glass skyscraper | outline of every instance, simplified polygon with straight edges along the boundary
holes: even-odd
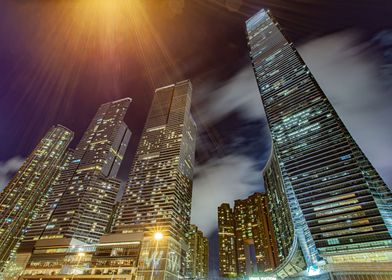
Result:
[[[138,277],[155,277],[152,279],[174,279],[185,274],[185,261],[187,246],[187,234],[190,228],[190,219],[196,134],[196,125],[190,113],[192,88],[190,81],[186,80],[172,85],[156,89],[149,113],[130,172],[129,181],[119,207],[118,217],[114,227],[114,233],[120,233],[124,234],[141,232],[145,236],[141,250],[138,267]],[[158,245],[153,237],[158,232],[164,236]]]
[[[20,266],[29,268],[42,267],[53,267],[54,255],[45,255],[46,250],[41,250],[38,248],[50,248],[48,251],[64,250],[64,252],[76,244],[80,245],[97,243],[102,235],[106,232],[120,185],[120,181],[116,177],[131,135],[130,131],[123,120],[131,101],[130,97],[101,105],[74,151],[69,151],[67,161],[49,192],[45,205],[33,220],[17,253],[17,261]],[[66,260],[56,261],[57,264]],[[53,260],[48,261],[46,257]],[[56,256],[60,260],[61,256]]]
[[[366,263],[378,261],[392,261],[390,252],[392,244],[392,196],[391,192],[356,143],[348,131],[294,47],[284,36],[278,24],[267,11],[261,10],[246,22],[251,59],[270,129],[273,143],[273,155],[278,162],[273,172],[279,177],[282,183],[294,226],[295,237],[300,245],[309,268],[314,269],[325,261],[332,267],[337,268],[340,264],[351,263]],[[281,250],[285,255],[283,243]],[[290,230],[281,229],[286,232]]]
[[[68,170],[63,172],[72,175],[59,183],[66,185],[60,199],[55,206],[50,221],[46,226],[40,239],[67,238],[74,238],[80,241],[88,243],[97,242],[105,232],[119,188],[120,182],[115,179],[125,152],[131,133],[123,120],[131,101],[130,97],[101,105],[75,150],[73,158]]]
[[[26,228],[36,214],[44,203],[48,189],[59,171],[64,161],[67,148],[73,138],[73,132],[66,128],[60,125],[56,125],[49,130],[26,160],[6,187],[0,194],[0,270],[9,258],[11,254],[15,253],[16,248],[25,234]]]

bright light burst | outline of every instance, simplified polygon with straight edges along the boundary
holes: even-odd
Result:
[[[21,54],[15,68],[19,71],[13,74],[12,79],[16,86],[24,84],[16,92],[24,103],[27,99],[32,108],[45,112],[48,122],[52,121],[59,112],[63,112],[72,108],[74,99],[73,95],[82,93],[90,98],[97,94],[107,96],[107,100],[112,100],[124,96],[124,91],[122,86],[133,79],[140,79],[149,81],[151,90],[143,94],[150,94],[155,88],[167,83],[172,82],[173,76],[177,77],[181,75],[173,59],[170,55],[147,9],[146,0],[60,0],[58,1],[14,1],[9,3],[12,17],[18,19],[18,32],[13,35],[15,48]],[[45,126],[40,119],[28,125],[30,127]],[[15,105],[15,115],[19,109]],[[86,86],[87,80],[93,82]]]

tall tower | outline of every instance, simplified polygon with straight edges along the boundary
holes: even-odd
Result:
[[[141,275],[148,278],[153,274],[154,279],[170,279],[166,277],[177,277],[184,274],[185,264],[185,254],[187,247],[186,235],[189,231],[191,206],[193,173],[196,133],[196,126],[190,113],[192,88],[190,81],[186,80],[156,90],[131,170],[127,187],[119,207],[119,213],[114,229],[114,233],[130,233],[141,232],[145,235],[138,268]],[[155,242],[153,236],[158,232],[162,234],[163,240]],[[150,257],[154,254],[158,256],[152,262]]]
[[[117,173],[125,152],[131,133],[123,120],[131,101],[130,97],[101,105],[75,150],[72,159],[65,169],[61,172],[60,177],[53,187],[45,207],[32,224],[23,243],[27,243],[34,240],[57,239],[65,238],[77,240],[86,243],[98,242],[99,238],[104,234],[111,214],[120,183],[115,177]]]
[[[309,268],[314,270],[322,259],[333,265],[349,263],[373,262],[382,259],[391,261],[391,257],[386,251],[392,248],[392,196],[391,192],[357,145],[294,47],[283,35],[277,22],[266,11],[261,10],[246,22],[251,59],[272,136],[274,155],[278,163],[276,171],[284,185],[284,190],[290,206],[290,211],[294,225],[295,236],[298,240]]]
[[[21,167],[0,195],[0,270],[4,265],[12,253],[15,253],[16,248],[23,237],[27,226],[31,220],[43,204],[48,190],[60,168],[64,160],[64,156],[67,148],[73,138],[73,132],[60,125],[52,126],[33,151],[27,158]]]

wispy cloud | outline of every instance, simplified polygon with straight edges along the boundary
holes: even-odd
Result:
[[[6,161],[0,162],[0,191],[2,191],[7,184],[11,178],[11,177],[20,167],[23,163],[24,159],[20,156],[16,156],[16,157],[11,158]]]
[[[258,191],[263,191],[263,185],[260,171],[257,167],[257,162],[249,157],[238,155],[233,155],[220,158],[215,158],[203,165],[197,168],[194,181],[194,186],[192,208],[192,222],[198,225],[203,231],[207,235],[211,234],[217,227],[217,208],[221,203],[225,202],[233,204],[234,200],[245,198],[251,193]]]
[[[383,80],[385,76],[381,75],[380,69],[384,67],[383,62],[374,52],[370,43],[360,43],[358,34],[352,31],[346,31],[317,39],[309,42],[300,47],[299,51],[315,77],[356,141],[387,183],[392,187],[392,163],[391,159],[392,143],[392,126],[390,120],[392,116],[392,89]],[[212,232],[217,226],[216,212],[219,205],[223,202],[231,203],[236,199],[242,199],[253,192],[262,190],[261,174],[257,167],[258,162],[257,158],[249,156],[249,147],[254,145],[254,152],[263,150],[264,157],[269,153],[267,144],[260,150],[260,144],[269,142],[269,134],[265,131],[263,142],[258,141],[246,142],[247,148],[242,148],[238,145],[226,145],[223,158],[214,157],[197,168],[194,186],[192,212],[192,221],[200,226],[207,234]],[[203,119],[212,125],[218,122],[225,122],[231,113],[236,112],[241,115],[243,124],[233,124],[233,130],[242,125],[246,126],[248,122],[265,118],[255,80],[250,66],[245,68],[219,88],[211,91],[209,95],[204,96],[207,105],[202,107]],[[220,132],[220,137],[229,138],[236,135],[235,131],[225,130]],[[239,140],[234,136],[231,141]],[[245,179],[250,178],[251,183]],[[203,142],[197,145],[202,146]]]
[[[218,122],[231,113],[236,112],[240,113],[242,117],[248,120],[257,120],[265,117],[257,85],[251,65],[248,66],[239,71],[235,76],[217,88],[213,88],[207,86],[200,90],[197,96],[195,94],[196,102],[200,104],[197,108],[197,114],[203,123],[208,124],[212,124]]]
[[[392,151],[392,126],[390,121],[392,117],[392,90],[391,85],[384,82],[385,76],[381,75],[381,69],[385,66],[381,57],[375,54],[372,47],[369,43],[361,43],[357,33],[352,31],[347,31],[327,36],[310,42],[299,48],[300,53],[348,129],[366,155],[390,186],[392,186],[392,163],[391,159]]]

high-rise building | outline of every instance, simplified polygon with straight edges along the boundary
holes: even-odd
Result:
[[[346,264],[363,264],[368,267],[376,262],[378,267],[383,266],[383,262],[392,262],[392,192],[386,185],[360,149],[348,131],[294,47],[283,35],[278,24],[267,11],[261,10],[246,22],[251,59],[272,136],[274,157],[278,160],[274,171],[284,185],[284,192],[289,204],[291,217],[294,224],[294,238],[298,240],[310,272],[314,273],[319,265],[327,261],[329,269],[336,269]],[[281,253],[286,245],[281,244]]]
[[[189,247],[187,251],[186,268],[186,272],[185,279],[208,279],[208,249],[209,251],[208,239],[204,236],[202,231],[200,231],[196,225],[191,225],[190,230],[188,234],[188,241]]]
[[[27,227],[31,220],[44,203],[49,188],[64,161],[67,148],[73,138],[73,132],[66,128],[60,125],[56,125],[49,129],[49,130],[26,160],[0,195],[0,268],[3,267],[11,255],[15,253],[17,247],[24,235]]]
[[[283,182],[278,174],[279,166],[277,159],[273,154],[263,172],[264,184],[269,203],[268,203],[275,234],[279,262],[282,263],[288,255],[293,244],[294,236],[294,227],[290,212],[289,204],[285,192]]]
[[[40,239],[73,238],[83,242],[90,243],[97,242],[105,232],[119,188],[120,182],[115,178],[118,171],[131,135],[130,131],[123,120],[131,101],[130,97],[101,105],[75,150],[73,159],[65,175],[70,177],[60,182],[61,186],[65,185],[64,191],[55,207],[50,219]]]
[[[120,185],[120,181],[116,177],[118,171],[131,135],[130,131],[123,120],[131,101],[130,97],[104,104],[100,107],[66,165],[60,173],[58,178],[51,188],[45,205],[32,222],[18,251],[18,263],[23,267],[31,268],[50,267],[49,263],[46,258],[52,258],[53,263],[55,259],[53,255],[44,255],[48,252],[65,251],[71,250],[73,246],[97,243],[107,229]],[[67,263],[60,258],[57,263]],[[51,248],[47,250],[40,250],[40,248]]]
[[[294,226],[290,211],[290,206],[285,191],[283,182],[279,172],[279,164],[274,152],[272,152],[271,157],[263,172],[264,184],[267,196],[268,196],[268,205],[276,241],[276,249],[279,266],[269,273],[282,279],[290,276],[294,276],[303,273],[307,267],[302,252],[299,248],[298,241],[295,237]]]
[[[275,236],[271,218],[268,208],[268,199],[265,194],[255,193],[244,200],[236,200],[234,206],[234,215],[235,231],[238,273],[241,275],[252,275],[261,272],[271,271],[277,267],[278,261]]]
[[[232,210],[228,204],[223,204],[218,208],[219,242],[221,276],[226,277],[233,277],[238,276],[242,277],[256,275],[262,273],[270,272],[277,267],[279,262],[274,229],[269,211],[267,194],[256,193],[243,200],[236,200],[234,204],[234,210]]]
[[[105,216],[106,230],[112,227],[111,219],[115,219],[112,233],[101,236],[99,242],[88,244],[79,235],[90,237],[96,228],[90,228],[100,212],[90,211],[89,233],[80,231],[73,235],[67,233],[72,227],[72,217],[64,216],[77,207],[61,207],[63,198],[60,199],[48,225],[38,241],[34,245],[34,252],[25,269],[22,279],[51,279],[52,275],[62,278],[71,276],[75,279],[83,273],[83,278],[97,279],[176,279],[185,277],[186,255],[188,248],[187,234],[189,231],[196,130],[196,126],[190,113],[190,107],[192,87],[189,81],[184,81],[166,87],[157,89],[152,104],[138,147],[123,197],[115,213]],[[70,191],[76,191],[79,186],[90,183],[92,175],[84,181],[80,173],[97,169],[104,170],[96,167],[98,163],[82,165],[84,158],[77,155],[78,147],[73,161],[79,164],[72,175],[66,175],[71,178],[66,185],[63,197],[67,195],[68,186],[75,187]],[[111,201],[110,212],[114,209],[115,201],[111,194],[102,197]],[[65,222],[57,223],[65,218],[70,218],[68,227]],[[98,209],[102,209],[104,202],[97,202]],[[72,184],[74,176],[78,184]],[[101,116],[95,119],[102,121]],[[66,201],[70,206],[72,201]],[[84,201],[84,207],[89,205]],[[58,209],[64,209],[57,214]],[[50,229],[58,228],[55,232]],[[88,158],[95,159],[94,155]],[[105,133],[100,135],[111,135]]]
[[[218,208],[218,230],[219,252],[219,273],[221,277],[233,278],[237,276],[237,259],[235,231],[234,216],[233,211],[228,203],[222,203]]]
[[[187,240],[186,236],[189,231],[192,193],[193,172],[196,134],[196,126],[190,111],[192,87],[189,79],[156,90],[149,113],[133,163],[125,192],[120,204],[118,218],[115,224],[114,233],[130,233],[141,232],[145,234],[138,267],[138,277],[154,277],[154,279],[177,279],[178,275],[183,276],[185,271],[185,258],[187,247]],[[160,235],[158,239],[154,238],[156,234]]]
[[[26,230],[26,233],[22,241],[18,251],[18,256],[23,252],[28,253],[27,256],[29,256],[33,249],[35,243],[41,236],[50,220],[51,216],[59,201],[63,193],[66,186],[67,185],[63,184],[65,175],[69,175],[69,167],[73,159],[74,150],[70,149],[66,152],[64,163],[61,167],[57,175],[49,189],[46,196],[45,202],[36,214],[32,219],[29,225]],[[58,186],[62,183],[62,187]]]

